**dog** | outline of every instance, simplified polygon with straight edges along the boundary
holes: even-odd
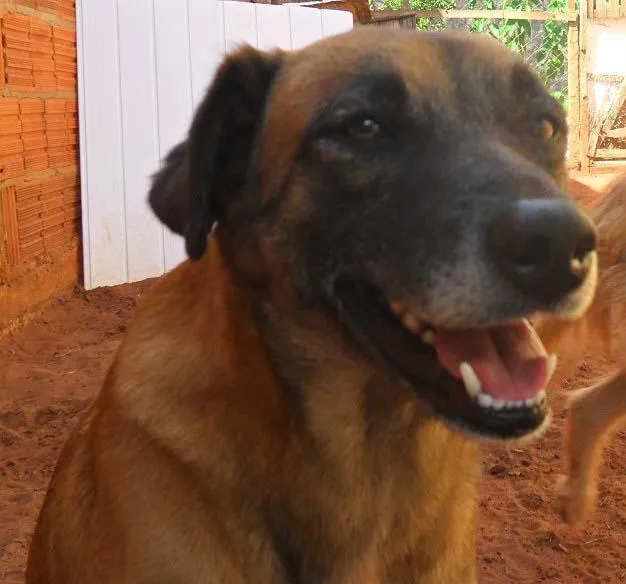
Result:
[[[599,269],[599,283],[592,306],[579,321],[566,323],[540,317],[541,322],[535,322],[536,329],[548,350],[559,353],[561,363],[561,376],[571,375],[582,361],[587,351],[608,355],[615,363],[615,370],[591,386],[573,392],[569,397],[565,445],[567,466],[565,476],[560,479],[560,509],[566,522],[576,526],[587,519],[594,509],[597,497],[599,468],[602,461],[602,447],[611,434],[626,420],[626,270],[626,173],[613,183],[604,197],[591,209],[590,214],[597,228]]]
[[[189,259],[158,281],[140,303],[99,394],[63,449],[38,520],[27,567],[27,584],[179,583],[290,584],[476,583],[475,500],[479,474],[478,437],[500,440],[531,438],[543,431],[551,416],[545,392],[554,363],[526,318],[539,312],[576,320],[592,302],[597,278],[595,226],[564,192],[567,127],[563,110],[519,57],[493,40],[477,35],[366,28],[326,39],[294,52],[261,52],[245,46],[227,56],[196,113],[186,140],[171,152],[155,179],[148,199],[161,222],[184,237]]]

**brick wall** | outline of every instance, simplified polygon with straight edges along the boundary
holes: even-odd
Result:
[[[75,0],[0,0],[1,49],[0,54],[0,329],[11,303],[7,299],[12,295],[9,289],[32,288],[32,282],[37,281],[35,296],[28,301],[32,306],[55,293],[56,289],[78,278],[77,257],[80,211],[78,134]],[[54,274],[52,289],[41,283],[41,273],[47,270]],[[63,265],[68,274],[60,278],[55,263]],[[68,264],[66,254],[74,259]],[[22,305],[27,300],[23,299],[16,304]]]

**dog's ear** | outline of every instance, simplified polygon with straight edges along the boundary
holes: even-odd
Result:
[[[189,174],[187,150],[187,142],[185,141],[175,146],[167,155],[161,169],[153,175],[148,198],[150,206],[156,215],[170,230],[179,235],[184,235],[188,215],[189,193]]]
[[[283,57],[282,51],[264,53],[250,47],[244,47],[227,57],[219,69],[207,95],[197,110],[186,140],[173,148],[168,154],[161,169],[154,175],[149,195],[149,202],[154,213],[171,231],[184,236],[188,255],[193,259],[201,258],[206,248],[207,239],[215,222],[219,221],[228,202],[243,188],[248,175],[255,142],[263,117],[267,97]]]
[[[162,221],[178,233],[184,221],[183,233],[189,258],[198,259],[204,254],[212,227],[223,218],[228,204],[243,189],[248,178],[255,144],[263,121],[266,101],[284,54],[280,51],[265,53],[249,47],[244,47],[231,55],[223,62],[207,95],[197,110],[188,135],[186,146],[180,145],[170,153],[165,167],[156,177],[150,199],[153,208]],[[187,181],[187,190],[182,186]]]

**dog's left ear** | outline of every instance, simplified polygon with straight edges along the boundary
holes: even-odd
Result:
[[[185,216],[184,232],[187,254],[193,259],[199,259],[205,252],[209,235],[214,224],[222,219],[229,203],[244,188],[249,172],[255,145],[264,117],[266,101],[284,54],[280,51],[265,53],[246,46],[232,54],[223,62],[207,95],[197,110],[188,135],[185,155],[181,157],[171,153],[164,169],[156,176],[150,196],[152,207],[162,221],[178,230],[182,227],[181,216]],[[177,175],[187,177],[189,189],[181,188],[181,180],[162,181],[165,175],[173,176]],[[171,185],[176,186],[177,193],[172,192]],[[167,166],[170,162],[178,168]]]
[[[193,259],[199,259],[206,251],[207,239],[215,222],[221,219],[228,203],[245,186],[258,132],[263,120],[266,100],[284,55],[281,51],[265,53],[250,47],[244,47],[227,57],[220,67],[207,95],[197,110],[186,140],[173,148],[167,155],[162,168],[154,175],[149,195],[149,202],[153,211],[162,222],[174,232],[185,236],[187,254]]]

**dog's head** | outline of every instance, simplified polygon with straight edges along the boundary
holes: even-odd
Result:
[[[317,43],[295,53],[261,53],[247,47],[227,57],[196,116],[186,142],[175,150],[157,176],[149,200],[163,223],[184,236],[190,258],[202,257],[214,224],[235,272],[258,290],[288,290],[291,296],[332,316],[364,353],[372,353],[414,387],[417,394],[441,416],[469,430],[498,437],[522,436],[542,426],[550,414],[543,390],[554,364],[525,318],[541,312],[575,319],[588,308],[597,282],[594,227],[562,191],[565,180],[566,123],[562,109],[520,59],[495,41],[474,35],[361,29]]]

